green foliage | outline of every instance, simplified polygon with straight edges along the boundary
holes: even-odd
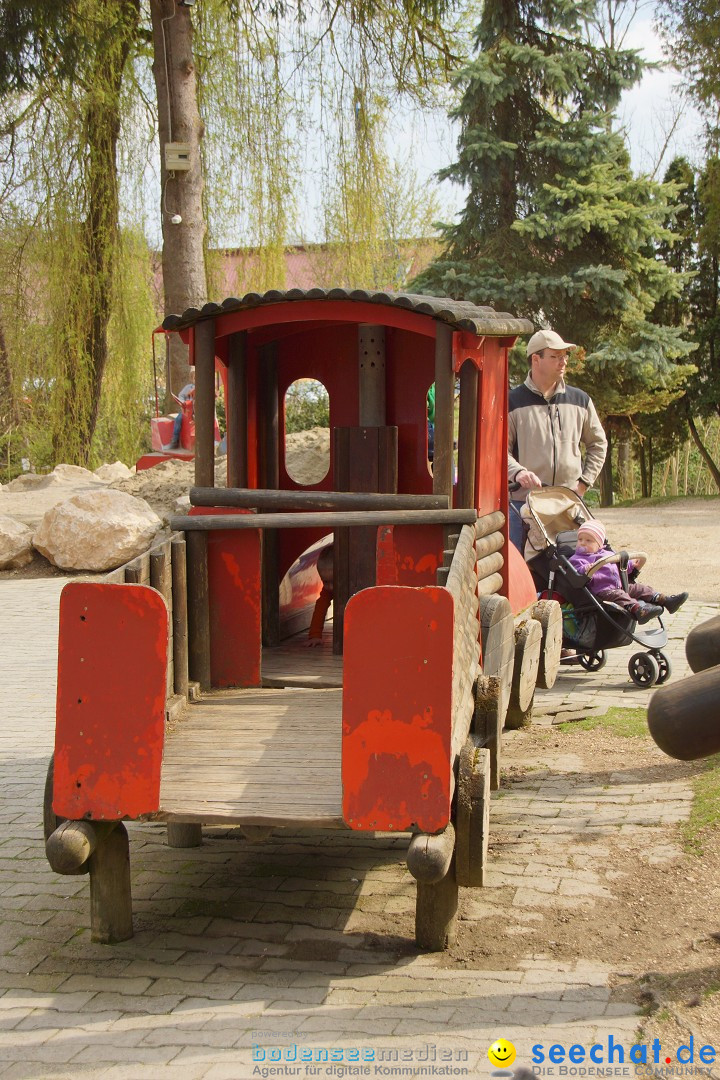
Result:
[[[286,433],[290,433],[304,431],[314,427],[329,427],[329,398],[326,389],[322,383],[312,379],[301,379],[294,382],[288,389],[285,396],[285,427]]]
[[[465,209],[458,224],[443,227],[443,252],[416,281],[420,289],[491,304],[544,325],[556,326],[565,337],[586,346],[570,379],[582,370],[584,387],[591,392],[601,417],[662,409],[679,396],[693,368],[684,363],[692,349],[681,327],[649,321],[657,302],[678,295],[683,282],[656,256],[657,243],[672,244],[671,205],[678,187],[632,176],[623,136],[612,129],[612,112],[623,90],[638,81],[644,67],[636,52],[588,44],[581,21],[592,17],[592,4],[487,1],[477,33],[478,54],[459,75],[460,101],[454,115],[463,122],[457,161],[441,174],[470,187]]]

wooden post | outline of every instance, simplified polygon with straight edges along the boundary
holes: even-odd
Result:
[[[214,486],[214,455],[215,389],[215,319],[208,319],[197,323],[194,330],[195,338],[195,391],[194,408],[195,430],[195,485],[200,486]]]
[[[162,595],[168,607],[168,615],[172,617],[172,588],[171,577],[170,544],[168,540],[150,551],[149,560],[149,571],[150,585]],[[171,697],[174,692],[174,659],[172,638],[168,637],[167,650],[166,697]]]
[[[475,503],[475,475],[477,456],[478,375],[478,369],[471,360],[466,360],[460,371],[460,398],[458,448],[458,482],[457,507],[473,507]]]
[[[386,422],[385,348],[385,327],[380,325],[362,324],[358,326],[358,392],[359,415],[358,422],[360,426],[384,426]]]
[[[203,690],[210,689],[211,679],[209,607],[209,590],[207,552],[207,533],[200,531],[186,533],[188,621],[188,665],[190,678],[198,682]]]
[[[171,559],[172,581],[173,662],[174,690],[176,694],[187,697],[188,689],[188,621],[186,559],[186,546],[184,536],[175,536],[171,542]]]
[[[247,333],[243,331],[228,336],[228,368],[226,413],[228,486],[242,488],[247,486]]]
[[[333,470],[336,485],[341,492],[386,492],[393,493],[397,491],[397,428],[375,425],[368,427],[334,428],[334,457]],[[356,522],[360,527],[352,531],[342,527],[334,528],[333,649],[335,654],[342,654],[344,609],[347,602],[353,594],[361,589],[375,585],[377,525],[382,523],[376,510],[357,513],[354,520],[350,513],[333,515],[333,526],[345,526]],[[413,515],[419,511],[404,511]]]
[[[133,936],[132,909],[128,833],[121,821],[99,844],[89,858],[91,923],[91,941],[103,944],[113,944],[127,940]]]
[[[279,412],[277,342],[272,342],[262,348],[260,357],[259,418],[259,484],[267,489],[279,487]],[[266,646],[276,646],[280,641],[279,620],[278,539],[276,530],[264,530],[262,540],[262,643]]]
[[[428,884],[418,880],[417,887],[415,934],[417,943],[420,948],[430,951],[442,951],[456,941],[457,929],[458,887],[455,872],[455,862],[454,857],[446,874],[438,883]]]
[[[167,828],[168,846],[175,848],[190,848],[202,845],[202,826],[197,823],[172,822],[168,821]]]
[[[447,495],[452,499],[454,472],[453,453],[454,431],[454,393],[455,377],[452,352],[453,328],[437,320],[436,325],[435,365],[435,426],[433,472],[433,493]]]

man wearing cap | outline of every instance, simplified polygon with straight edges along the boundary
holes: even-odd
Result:
[[[564,382],[568,351],[577,347],[552,330],[540,330],[531,337],[527,345],[529,373],[524,383],[510,391],[508,431],[508,481],[521,487],[513,493],[509,518],[510,538],[519,550],[523,551],[523,527],[519,512],[529,490],[544,485],[570,487],[582,496],[594,482],[602,469],[607,450],[607,439],[591,399],[587,393]]]

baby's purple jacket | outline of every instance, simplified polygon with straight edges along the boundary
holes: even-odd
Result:
[[[597,594],[609,589],[623,589],[617,564],[610,563],[595,573],[587,584],[592,593]],[[588,570],[593,564],[609,555],[615,553],[610,549],[604,548],[595,553],[577,552],[570,557],[569,561],[579,573],[586,574]],[[633,569],[632,559],[628,565],[628,570]]]

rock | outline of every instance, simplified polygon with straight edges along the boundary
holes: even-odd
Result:
[[[52,473],[48,474],[25,473],[20,475],[5,485],[3,490],[8,493],[23,492],[34,490],[43,489],[61,484],[63,481]]]
[[[163,523],[144,500],[116,490],[102,489],[82,493],[56,505],[45,514],[38,530],[33,538],[33,546],[52,563],[63,569],[97,571],[110,570],[134,558],[147,549]]]
[[[21,568],[33,559],[32,530],[25,525],[4,514],[0,514],[0,570]]]
[[[58,478],[61,482],[80,486],[79,485],[83,483],[98,483],[98,477],[91,471],[82,467],[68,464],[61,463],[56,465],[53,471],[53,475]]]
[[[125,464],[119,461],[109,464],[104,464],[95,470],[94,475],[104,482],[112,484],[117,481],[130,477],[133,473]]]

